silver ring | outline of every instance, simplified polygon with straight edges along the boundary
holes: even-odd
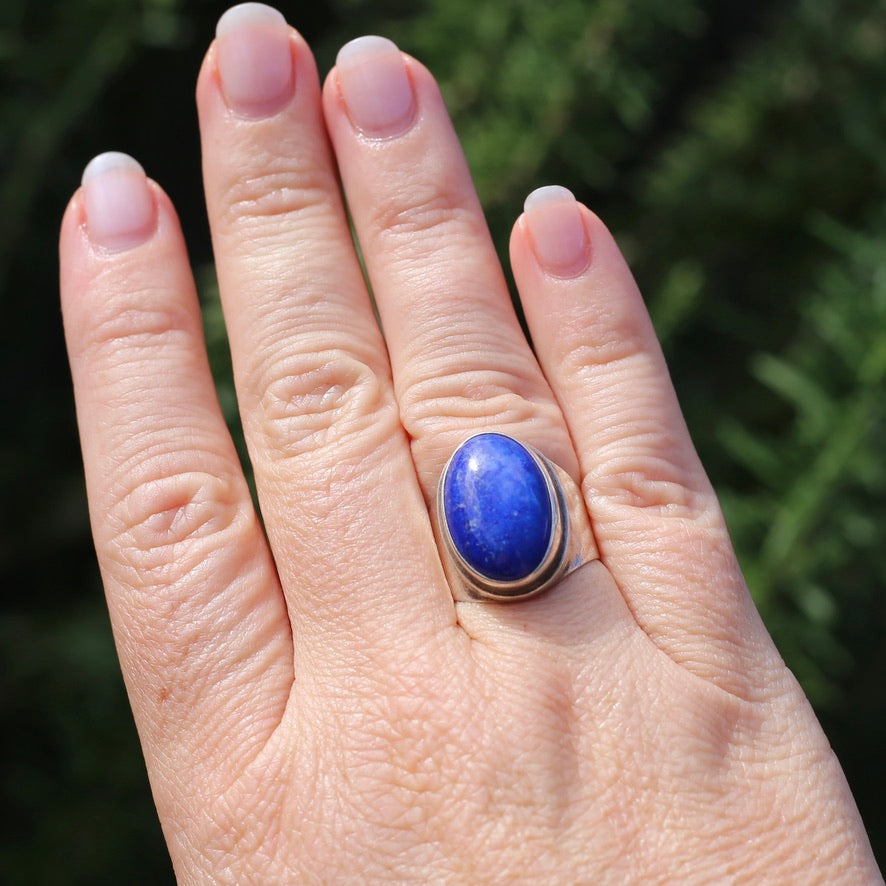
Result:
[[[592,558],[593,542],[584,506],[572,479],[534,448],[502,433],[484,433],[472,436],[457,448],[442,471],[437,494],[437,517],[444,554],[444,565],[456,600],[520,601],[544,591]]]

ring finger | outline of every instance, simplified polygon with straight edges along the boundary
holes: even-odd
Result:
[[[432,503],[441,469],[451,453],[467,436],[480,431],[500,430],[536,447],[578,480],[578,463],[561,412],[518,323],[471,177],[438,88],[429,71],[386,39],[366,36],[345,45],[323,91],[325,116],[388,346],[401,422],[409,434],[415,464],[426,501]]]

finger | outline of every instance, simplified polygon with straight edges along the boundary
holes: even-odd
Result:
[[[655,334],[639,292],[613,238],[600,221],[561,188],[546,188],[531,195],[512,235],[511,250],[513,268],[539,358],[563,408],[581,463],[583,488],[602,559],[613,574],[640,625],[669,654],[705,675],[733,685],[742,670],[735,663],[760,641],[759,622],[740,573],[716,499],[691,442]]]
[[[389,365],[353,245],[321,113],[318,74],[309,48],[276,11],[254,3],[226,12],[200,74],[198,93],[207,204],[242,416],[267,530],[292,616],[297,668],[327,668],[330,657],[390,646],[391,635],[417,642],[453,621],[453,613],[393,395]]]
[[[497,429],[535,446],[576,478],[577,462],[561,413],[519,326],[467,165],[438,88],[429,72],[383,37],[363,37],[344,46],[324,89],[324,110],[352,216],[380,314],[390,356],[401,419],[411,439],[413,455],[426,500],[432,502],[441,468],[458,444],[474,433]]]
[[[210,782],[220,760],[238,765],[261,747],[280,719],[292,680],[291,642],[286,610],[242,472],[216,399],[203,342],[201,320],[185,248],[172,205],[134,160],[122,154],[101,155],[86,168],[83,187],[70,202],[61,231],[61,296],[78,413],[94,537],[122,667],[152,775],[202,769]]]

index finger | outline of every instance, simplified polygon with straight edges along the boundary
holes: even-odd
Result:
[[[199,307],[178,222],[168,199],[131,158],[117,154],[98,157],[86,170],[83,187],[70,202],[61,230],[61,298],[78,414],[93,532],[117,647],[152,779],[165,778],[172,764],[205,774],[240,765],[251,748],[262,744],[281,718],[292,682],[292,655],[288,616],[239,461],[217,401],[204,346]],[[239,708],[247,696],[253,716],[244,721]],[[264,675],[261,687],[255,685],[256,669]]]

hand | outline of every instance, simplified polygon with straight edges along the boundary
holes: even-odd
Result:
[[[880,882],[848,785],[813,714],[762,626],[741,577],[714,494],[691,445],[645,307],[614,241],[601,222],[561,188],[535,192],[513,230],[510,257],[536,354],[521,333],[460,148],[431,74],[388,42],[373,37],[347,45],[322,90],[308,45],[269,8],[248,4],[223,17],[197,84],[206,197],[243,421],[267,535],[263,532],[214,394],[184,242],[170,201],[129,157],[108,154],[91,163],[65,217],[61,236],[62,295],[95,538],[119,653],[173,865],[181,882],[838,883]],[[458,443],[481,430],[501,430],[538,448],[577,483],[593,529],[596,559],[536,598],[515,604],[452,602],[430,516],[441,468]],[[382,338],[351,237],[345,196],[377,304]]]

